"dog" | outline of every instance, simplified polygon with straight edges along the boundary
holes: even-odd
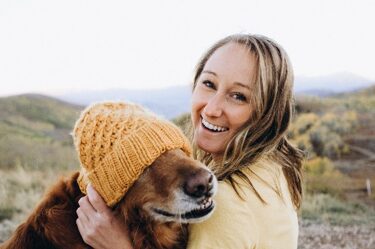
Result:
[[[187,240],[187,224],[205,220],[213,213],[215,206],[213,198],[217,190],[217,179],[209,169],[199,162],[189,157],[180,149],[173,149],[162,154],[142,173],[119,203],[112,208],[128,227],[129,234],[135,249],[185,248]],[[66,179],[62,179],[45,194],[44,198],[24,223],[19,226],[10,239],[0,246],[1,249],[85,249],[90,247],[83,242],[76,224],[78,201],[84,195],[76,182],[80,172],[76,172]]]

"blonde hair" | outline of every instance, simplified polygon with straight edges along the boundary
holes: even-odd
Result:
[[[256,35],[248,35],[239,34],[229,36],[215,43],[202,57],[197,65],[194,77],[193,88],[194,89],[207,61],[216,50],[226,44],[232,42],[240,44],[248,48],[250,52],[254,54],[257,62],[257,66],[254,86],[252,87],[253,93],[251,103],[253,111],[252,116],[249,121],[245,123],[237,133],[227,144],[221,163],[214,163],[210,154],[194,146],[194,157],[211,166],[219,180],[227,180],[232,184],[238,195],[237,184],[233,177],[237,175],[246,181],[255,192],[259,199],[264,202],[262,198],[253,186],[251,180],[242,173],[241,169],[252,164],[265,155],[267,155],[280,164],[287,180],[292,201],[296,208],[300,208],[302,197],[302,179],[301,168],[303,157],[303,153],[289,143],[286,137],[286,132],[291,120],[293,109],[293,97],[292,90],[294,77],[291,64],[287,55],[282,47],[267,37]]]

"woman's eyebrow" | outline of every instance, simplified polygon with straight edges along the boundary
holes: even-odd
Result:
[[[234,84],[239,86],[250,90],[250,86],[247,84],[246,84],[239,82],[234,82]],[[217,77],[217,74],[215,72],[207,70],[203,70],[205,71],[202,71],[202,73],[212,74],[213,75]]]
[[[248,84],[244,84],[239,82],[234,82],[234,84],[239,86],[242,87],[246,88],[250,90],[250,86]]]
[[[214,72],[208,70],[204,70],[203,72],[202,70],[202,73],[206,73],[211,74],[215,76],[216,76],[218,75]]]

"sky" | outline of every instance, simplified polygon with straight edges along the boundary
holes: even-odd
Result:
[[[204,51],[217,40],[234,33],[250,33],[266,35],[282,45],[289,54],[297,76],[315,76],[331,74],[339,72],[350,72],[375,81],[375,0],[273,0],[245,1],[233,0],[224,1],[216,0],[139,0],[135,1],[63,0],[0,0],[0,96],[31,92],[55,94],[70,91],[116,88],[139,89],[159,88],[189,84],[192,79],[195,65]]]

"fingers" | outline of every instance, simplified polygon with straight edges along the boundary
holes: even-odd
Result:
[[[86,244],[92,245],[96,245],[95,243],[93,244],[93,239],[97,234],[96,230],[98,222],[99,217],[100,219],[100,215],[95,209],[90,202],[88,196],[83,196],[85,197],[80,198],[78,202],[79,206],[77,210],[76,211],[78,218],[76,219],[76,223],[79,231],[83,240]]]
[[[89,222],[89,215],[88,217],[84,210],[83,209],[82,207],[79,207],[76,211],[78,218],[79,219],[85,224],[88,224]]]
[[[82,238],[85,243],[90,245],[94,245],[93,241],[96,241],[92,239],[95,238],[95,231],[90,225],[90,223],[87,223],[83,222],[79,217],[76,221],[77,226]]]
[[[85,230],[84,226],[79,217],[77,220],[76,218],[76,223],[79,231],[81,235],[83,235]]]
[[[89,217],[93,217],[88,214],[92,214],[96,213],[89,202],[87,196],[83,196],[78,202],[79,203],[79,207],[76,211],[78,218],[76,219],[76,223],[83,240],[87,243],[89,242],[87,238],[87,232],[89,227],[91,227],[91,223]]]
[[[83,197],[78,201],[79,207],[76,212],[78,217],[76,223],[79,231],[84,242],[94,248],[108,248],[112,249],[117,248],[124,248],[124,244],[128,248],[132,248],[129,237],[127,228],[123,221],[118,219],[113,211],[108,207],[104,201],[90,184],[87,189],[87,195]]]
[[[87,190],[87,194],[88,200],[93,209],[95,210],[99,213],[106,213],[110,212],[110,210],[102,198],[96,191],[92,186],[91,184],[88,184]]]
[[[82,215],[87,217],[91,217],[95,215],[96,214],[96,210],[95,209],[90,202],[89,198],[86,196],[83,197],[78,200],[79,207],[77,210],[77,215]],[[79,214],[78,211],[78,210],[80,210]]]

